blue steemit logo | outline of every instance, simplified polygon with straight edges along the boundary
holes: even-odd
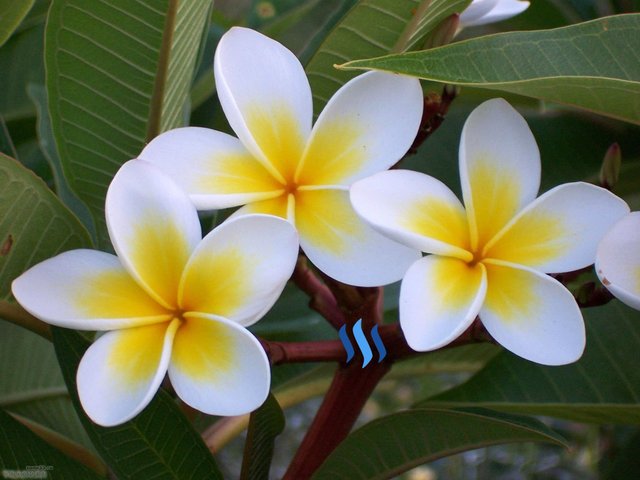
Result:
[[[363,368],[369,364],[373,357],[373,353],[368,341],[367,340],[362,329],[362,320],[360,319],[355,324],[353,328],[353,334],[357,344],[363,356]],[[347,333],[346,325],[343,325],[339,331],[339,337],[343,344],[347,354],[347,363],[349,363],[356,353]],[[378,332],[378,325],[376,325],[372,328],[370,336],[378,352],[379,356],[378,363],[380,363],[385,357],[387,353],[381,338]]]

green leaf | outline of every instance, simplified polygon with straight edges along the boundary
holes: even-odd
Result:
[[[430,50],[350,62],[341,66],[346,69],[372,69],[396,72],[434,81],[509,92],[576,107],[640,125],[640,36],[636,34],[640,28],[640,14],[629,14],[602,18],[581,24],[549,30],[506,33],[477,38]]]
[[[0,47],[4,44],[28,13],[32,6],[35,0],[0,0],[0,28]]]
[[[46,31],[46,47],[45,56],[49,107],[58,150],[71,186],[89,208],[95,220],[102,246],[109,246],[103,214],[105,196],[108,184],[120,165],[139,154],[145,143],[163,130],[184,125],[185,108],[200,41],[210,6],[210,0],[192,0],[180,2],[176,0],[142,0],[135,2],[120,0],[87,4],[84,0],[53,0]]]
[[[263,27],[261,31],[266,35],[277,40],[294,53],[303,65],[308,62],[328,33],[355,4],[357,0],[311,0],[290,11]]]
[[[488,363],[486,367],[466,383],[445,393],[419,403],[418,406],[442,407],[458,407],[477,406],[505,411],[554,416],[582,422],[640,424],[640,369],[629,367],[636,364],[640,342],[640,313],[614,301],[605,306],[586,310],[584,314],[587,327],[587,347],[582,358],[574,364],[557,367],[548,367],[532,363],[507,352],[501,354]]]
[[[353,433],[338,446],[311,478],[315,480],[358,480],[378,480],[391,478],[421,464],[464,451],[501,443],[520,442],[549,442],[561,445],[565,443],[562,438],[539,421],[532,418],[503,414],[482,409],[472,409],[465,411],[434,409],[414,409],[393,414],[373,421]]]
[[[55,195],[47,188],[43,181],[16,161],[0,153],[0,210],[2,214],[0,220],[0,300],[11,300],[10,284],[13,280],[31,266],[60,252],[90,245],[90,240],[87,232],[74,215],[62,205]]]
[[[20,327],[4,322],[0,322],[0,407],[13,414],[17,414],[54,431],[93,451],[93,447],[73,407],[55,355],[53,344]]]
[[[1,114],[0,117],[0,152],[10,157],[17,159],[17,153],[6,124]]]
[[[341,71],[334,68],[334,64],[340,64],[356,59],[384,55],[391,52],[419,4],[419,0],[361,0],[345,17],[327,37],[309,63],[306,68],[313,95],[315,113],[317,116],[328,100],[342,85],[355,76],[355,72]]]
[[[54,184],[57,195],[60,199],[83,223],[88,231],[92,233],[95,241],[95,229],[91,215],[87,207],[77,196],[71,189],[65,176],[63,171],[63,167],[57,152],[51,126],[51,122],[47,108],[46,90],[43,86],[31,84],[27,87],[27,91],[36,108],[38,120],[37,123],[37,131],[40,148],[48,163],[52,171]]]
[[[17,119],[35,116],[35,110],[27,95],[26,88],[29,82],[44,84],[44,64],[42,57],[44,38],[44,22],[38,22],[31,27],[16,33],[0,48],[0,72],[2,72],[2,89],[0,89],[0,112],[7,122]]]
[[[274,396],[270,394],[263,405],[251,414],[244,451],[242,471],[240,476],[241,480],[249,480],[268,479],[270,466],[273,455],[275,438],[285,429],[285,418],[282,410]]]
[[[3,478],[48,478],[51,474],[52,478],[84,479],[93,479],[104,478],[56,450],[4,411],[0,409],[0,467],[3,473]],[[44,476],[25,476],[32,474],[39,474],[40,468]],[[10,477],[14,474],[23,476]]]
[[[66,384],[71,394],[74,405],[91,439],[103,458],[119,479],[178,479],[182,480],[221,479],[222,477],[213,458],[200,436],[193,428],[167,393],[161,389],[144,411],[130,421],[115,427],[107,428],[94,424],[84,413],[77,395],[75,378],[78,365],[89,344],[80,334],[74,331],[53,327],[53,334],[56,351]]]

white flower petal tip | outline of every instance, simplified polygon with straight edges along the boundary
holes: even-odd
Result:
[[[270,380],[270,367],[268,359],[259,341],[244,328],[228,321],[194,314],[188,318],[176,336],[169,372],[169,376],[173,386],[180,398],[193,407],[207,414],[227,416],[249,413],[259,407],[265,400],[269,392]]]
[[[517,15],[525,11],[530,5],[530,1],[512,0],[473,0],[473,2],[464,10],[460,16],[460,23],[461,27],[467,27],[483,25],[502,21]]]
[[[640,310],[640,212],[632,212],[617,222],[601,241],[597,250],[595,267],[599,278],[603,285],[615,296],[624,303],[635,309]]]
[[[399,301],[400,317],[400,324],[408,344],[415,351],[430,351],[446,345],[455,339],[469,327],[479,313],[486,294],[487,284],[485,268],[480,264],[472,267],[457,259],[432,255],[423,258],[411,266],[402,281]]]
[[[584,351],[586,338],[584,323],[581,312],[572,294],[561,284],[549,276],[521,266],[495,263],[487,264],[488,283],[487,296],[480,312],[480,318],[487,330],[498,343],[515,354],[530,361],[546,365],[562,365],[571,363],[579,359]]]
[[[167,371],[171,355],[173,339],[181,321],[175,320],[161,324],[108,332],[91,345],[82,358],[77,373],[77,385],[80,401],[87,415],[96,423],[103,426],[113,426],[121,424],[133,418],[147,406],[157,391]]]

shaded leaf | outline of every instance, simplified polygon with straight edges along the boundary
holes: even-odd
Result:
[[[53,334],[56,351],[66,384],[71,394],[76,410],[96,448],[119,479],[173,479],[188,480],[221,479],[222,477],[212,456],[199,435],[193,428],[167,393],[161,389],[144,411],[130,421],[115,427],[107,428],[94,424],[84,413],[78,399],[75,380],[77,368],[81,358],[89,344],[78,332],[54,327]]]
[[[27,89],[29,96],[36,107],[37,115],[37,132],[40,149],[48,162],[52,172],[55,189],[57,195],[60,199],[83,223],[88,231],[92,233],[95,241],[95,229],[91,215],[87,207],[77,196],[71,189],[65,176],[62,165],[56,149],[49,114],[47,108],[46,91],[44,87],[39,85],[30,84]]]
[[[26,475],[14,478],[49,478],[90,479],[104,478],[50,446],[27,428],[0,409],[0,467],[4,473],[3,478],[10,478],[11,474]],[[30,472],[42,468],[45,476],[26,476],[32,473],[37,475],[41,472]]]
[[[87,232],[77,219],[46,186],[43,181],[16,161],[0,153],[0,210],[3,214],[0,218],[0,245],[8,245],[2,249],[4,254],[0,255],[0,300],[11,300],[10,286],[12,281],[29,267],[60,252],[89,245],[91,243]]]
[[[93,447],[73,407],[55,355],[53,344],[20,327],[4,322],[0,322],[0,406],[10,413],[17,414],[54,431],[92,450]]]
[[[16,29],[32,7],[35,0],[0,0],[0,12],[3,12],[0,16],[0,46],[2,46],[14,31]]]
[[[145,143],[163,130],[182,125],[184,121],[184,107],[194,68],[199,44],[210,4],[209,0],[161,0],[94,2],[90,7],[82,0],[54,0],[49,15],[46,34],[46,53],[48,98],[56,144],[71,186],[89,208],[95,220],[102,246],[109,246],[103,215],[106,190],[112,177],[121,164],[138,155]]]
[[[640,13],[607,17],[576,25],[550,30],[505,33],[473,39],[430,50],[350,62],[341,66],[347,69],[374,69],[401,73],[429,80],[509,92],[580,108],[640,125],[640,37],[637,33],[640,26]]]
[[[6,124],[3,117],[0,114],[0,152],[10,157],[17,159],[17,153]]]
[[[537,420],[529,417],[509,415],[482,409],[458,410],[430,409],[414,409],[389,415],[373,421],[348,436],[334,451],[314,474],[313,480],[330,480],[346,479],[378,480],[391,478],[416,466],[460,452],[495,444],[515,442],[549,442],[564,446],[564,439]]]
[[[466,383],[447,392],[419,403],[420,407],[458,407],[477,406],[505,411],[554,416],[582,422],[607,423],[640,423],[640,370],[629,366],[637,364],[638,350],[640,343],[640,313],[615,301],[604,306],[584,311],[587,325],[587,348],[582,358],[574,364],[557,367],[548,367],[532,363],[507,352],[502,353],[487,364],[485,368]]]
[[[275,438],[285,429],[285,418],[282,410],[274,396],[270,393],[264,404],[251,414],[244,451],[242,471],[240,476],[241,480],[249,480],[268,479],[271,462],[273,455]]]

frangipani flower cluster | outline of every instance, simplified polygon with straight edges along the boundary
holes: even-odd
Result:
[[[330,100],[312,128],[312,96],[304,70],[295,56],[280,44],[252,30],[234,27],[223,36],[216,51],[214,69],[218,97],[231,127],[238,138],[213,130],[191,127],[168,131],[151,141],[139,156],[160,167],[181,185],[199,209],[217,209],[245,205],[233,215],[239,216],[251,213],[266,213],[288,219],[297,228],[302,249],[315,266],[331,277],[351,285],[370,286],[399,280],[409,265],[419,258],[415,251],[386,238],[367,226],[355,213],[350,205],[348,189],[353,182],[389,168],[404,155],[415,138],[422,115],[422,91],[418,79],[384,73],[366,73],[345,84]]]
[[[597,250],[596,263],[596,271],[603,285],[614,295],[623,302],[633,308],[640,310],[640,212],[632,212],[617,223],[613,227],[602,240]]]
[[[523,12],[529,7],[529,1],[513,0],[473,0],[471,4],[460,14],[460,25],[463,27],[475,26],[498,22],[510,18]]]
[[[270,383],[270,365],[261,344],[245,327],[260,319],[278,298],[295,265],[298,243],[296,231],[288,222],[272,216],[252,215],[228,221],[202,238],[197,212],[186,194],[155,166],[140,160],[132,160],[123,166],[112,181],[106,198],[106,217],[109,233],[117,256],[93,250],[71,250],[36,265],[16,279],[12,286],[14,296],[30,313],[51,324],[81,330],[107,330],[89,348],[81,360],[77,374],[77,386],[82,405],[92,420],[106,426],[119,424],[137,415],[151,400],[167,373],[178,396],[188,404],[202,412],[219,415],[235,415],[250,412],[262,404],[268,394]]]
[[[400,293],[400,323],[408,343],[414,350],[425,351],[442,347],[458,337],[478,316],[495,340],[513,353],[542,364],[557,365],[573,362],[581,356],[585,343],[584,325],[580,310],[570,292],[556,280],[545,274],[577,270],[594,263],[598,243],[612,225],[630,211],[626,203],[606,190],[586,183],[573,183],[561,185],[536,198],[540,183],[541,168],[537,145],[524,119],[501,98],[485,102],[470,115],[463,129],[459,155],[459,164],[464,206],[446,186],[435,178],[416,172],[398,170],[379,173],[355,183],[351,190],[351,199],[358,214],[385,235],[429,254],[413,264],[403,278]]]

